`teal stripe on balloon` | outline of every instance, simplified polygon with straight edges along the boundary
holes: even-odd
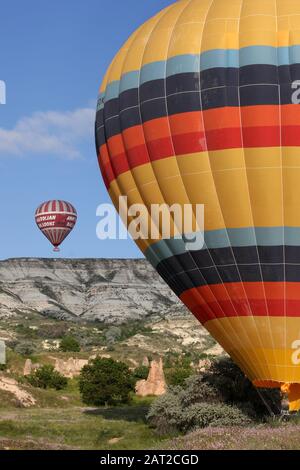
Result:
[[[189,73],[193,72],[195,73],[199,72],[200,68],[200,55],[183,55],[171,58],[167,62],[166,69],[166,73],[167,77],[183,73]]]
[[[288,62],[285,64],[278,64],[279,50],[278,48],[267,46],[251,46],[243,48],[239,51],[239,66],[241,67],[251,65],[275,65],[273,66],[282,65],[286,65],[290,63]]]
[[[107,86],[105,93],[105,102],[119,97],[120,91],[120,81],[114,81],[110,83]]]
[[[257,228],[246,228],[210,231],[206,231],[204,236],[205,242],[203,249],[216,249],[232,247],[263,246],[300,246],[300,227],[271,227],[259,227]],[[161,261],[170,257],[186,253],[191,250],[187,249],[187,243],[180,236],[172,239],[159,241],[153,244],[145,251],[145,256],[155,268]]]
[[[160,62],[156,62],[148,64],[147,64],[141,68],[140,84],[143,84],[147,82],[160,79],[164,79],[166,75],[166,61],[158,61]]]
[[[120,93],[121,93],[128,90],[138,88],[139,86],[139,72],[135,71],[124,74],[123,77],[122,75],[120,86]]]
[[[189,54],[176,56],[171,58],[166,61],[159,61],[147,64],[137,71],[132,71],[122,75],[121,82],[114,81],[107,85],[105,95],[105,101],[119,97],[119,93],[138,87],[141,84],[154,80],[163,79],[170,76],[182,73],[195,73],[213,68],[224,67],[237,68],[250,65],[269,65],[280,66],[296,64],[300,64],[300,45],[298,46],[282,47],[277,48],[269,46],[251,46],[239,49],[219,49],[203,52],[201,55],[197,54]]]

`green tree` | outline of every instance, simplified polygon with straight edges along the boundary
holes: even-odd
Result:
[[[180,385],[180,386],[184,385],[185,381],[189,377],[193,374],[193,371],[191,367],[176,366],[176,367],[167,371],[166,370],[166,375],[167,383],[172,386]]]
[[[88,405],[97,406],[125,404],[130,401],[130,394],[134,389],[134,379],[133,375],[126,364],[110,359],[97,357],[82,369],[79,380],[79,386],[83,402]]]
[[[55,370],[52,365],[44,365],[33,373],[28,376],[27,379],[30,384],[35,387],[45,389],[51,388],[57,390],[61,390],[67,387],[68,381],[65,377]]]
[[[60,349],[64,352],[80,352],[81,346],[80,348],[80,344],[74,337],[70,336],[66,336],[64,337],[63,337],[60,343]]]
[[[135,380],[145,380],[148,378],[149,372],[149,367],[142,365],[138,367],[134,370],[134,376]]]

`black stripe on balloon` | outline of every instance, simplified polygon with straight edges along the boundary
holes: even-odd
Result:
[[[166,82],[166,94],[169,95],[189,91],[195,91],[199,93],[200,89],[200,84],[199,73],[181,73],[183,74],[178,74],[167,77]]]
[[[300,247],[281,246],[273,247],[237,247],[207,250],[193,251],[166,259],[157,266],[157,270],[164,280],[170,285],[177,295],[181,295],[187,289],[208,284],[212,284],[238,282],[281,282],[285,280],[288,282],[300,282]],[[285,265],[284,262],[284,252],[285,254]]]
[[[119,98],[115,98],[106,102],[104,106],[104,114],[105,120],[109,119],[115,116],[119,115],[120,110],[120,106],[119,104],[120,100]]]
[[[159,98],[142,103],[140,107],[133,107],[120,112],[120,114],[112,116],[108,115],[105,108],[105,125],[107,138],[111,137],[119,133],[118,126],[115,122],[121,119],[122,123],[122,130],[156,119],[171,115],[203,110],[215,109],[219,108],[258,105],[277,105],[280,103],[278,91],[278,86],[270,85],[255,85],[247,87],[241,88],[234,87],[218,88],[202,92],[202,107],[201,109],[200,94],[196,92],[181,93],[164,98]],[[281,99],[281,105],[291,101],[291,87],[282,90]]]
[[[128,108],[138,106],[140,100],[139,95],[139,91],[136,87],[136,89],[131,89],[121,93],[119,97],[119,107],[120,111],[124,110]]]
[[[160,263],[159,266],[164,265],[169,272],[176,272],[177,267],[181,270],[191,270],[196,267],[209,267],[215,264],[218,266],[234,264],[244,264],[275,263],[279,264],[283,263],[284,259],[283,246],[267,246],[261,247],[251,246],[249,247],[239,247],[211,249],[209,251],[205,249],[197,251],[190,251],[173,257],[167,258]],[[285,247],[286,260],[294,259],[296,251],[297,253],[300,261],[300,248],[296,249],[289,247]]]
[[[117,116],[116,117],[106,120],[105,125],[105,132],[106,140],[107,140],[111,137],[112,137],[121,133],[120,118],[121,117]]]
[[[182,272],[169,277],[164,270],[158,271],[161,276],[174,292],[179,296],[185,291],[192,288],[199,287],[207,285],[246,282],[281,282],[285,281],[290,282],[300,282],[300,266],[283,265],[260,265],[238,265],[214,267],[208,268],[196,268],[192,271]]]
[[[141,103],[141,110],[142,120],[143,122],[147,122],[154,119],[167,116],[168,115],[166,99],[164,98],[159,98]]]
[[[266,84],[271,85],[288,85],[289,88],[292,82],[300,79],[300,64],[296,64],[280,66],[261,64],[256,65],[250,65],[238,68],[214,68],[203,71],[200,74],[196,72],[184,73],[176,74],[163,79],[152,80],[143,84],[138,88],[127,90],[121,93],[119,97],[108,101],[104,104],[110,108],[106,113],[107,118],[112,116],[116,111],[116,104],[119,100],[118,106],[120,111],[129,107],[138,106],[139,102],[142,102],[158,98],[163,98],[167,95],[191,91],[199,91],[200,85],[203,91],[216,87],[231,87]]]
[[[245,106],[291,104],[294,90],[291,82],[279,85],[269,84],[246,84],[239,86],[229,86],[230,80],[226,79],[227,86],[218,85],[222,76],[221,71],[226,69],[219,69],[216,80],[210,79],[215,88],[202,89],[200,101],[199,91],[195,91],[198,81],[192,73],[187,81],[187,74],[181,74],[171,79],[168,91],[169,95],[146,100],[146,86],[144,90],[144,100],[138,105],[138,89],[123,92],[119,97],[105,103],[105,109],[97,112],[97,128],[105,120],[105,133],[107,139],[119,133],[121,127],[122,131],[149,121],[171,115],[195,111],[232,107]],[[283,69],[279,68],[282,72],[296,80],[297,78],[296,70],[300,80],[300,66],[297,64],[297,68],[293,67]],[[150,96],[155,96],[155,80],[150,86],[150,82],[146,85],[152,90]],[[255,76],[251,80],[251,73],[245,74],[249,81],[254,80]],[[156,94],[161,94],[161,80]],[[209,73],[214,72],[210,69]]]
[[[120,122],[122,130],[123,131],[132,127],[142,124],[141,115],[140,109],[137,107],[133,108],[127,109],[120,113]]]
[[[278,85],[273,85],[252,85],[240,87],[240,105],[243,106],[266,105],[276,105],[280,104],[279,87]],[[290,89],[290,101],[291,99],[291,87]]]
[[[101,110],[97,111],[96,116],[96,127],[98,128],[104,125],[104,109],[99,109]]]
[[[96,147],[97,153],[99,149],[99,148],[106,143],[106,138],[105,131],[103,126],[99,128],[96,123],[95,129]]]
[[[239,69],[239,82],[240,86],[252,85],[257,84],[274,84],[278,85],[280,77],[279,76],[279,67],[272,65],[250,65],[248,66],[244,66]]]
[[[153,80],[145,83],[140,86],[140,101],[142,102],[161,97],[165,96],[165,80],[163,79],[156,79],[158,80]]]
[[[202,109],[205,110],[221,108],[226,107],[236,107],[240,106],[240,97],[239,88],[237,87],[227,86],[229,87],[214,88],[206,90],[201,92],[202,102]],[[253,100],[251,102],[252,104],[256,104],[256,91],[252,89],[252,96]],[[250,95],[248,99],[250,101]]]

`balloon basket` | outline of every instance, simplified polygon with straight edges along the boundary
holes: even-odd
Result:
[[[53,252],[57,252],[56,253],[60,252],[60,249],[57,247],[56,246],[53,250]]]

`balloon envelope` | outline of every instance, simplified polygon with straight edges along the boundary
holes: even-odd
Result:
[[[38,227],[51,243],[54,247],[54,251],[59,251],[59,247],[61,244],[74,228],[77,220],[77,212],[73,205],[65,201],[57,200],[53,200],[42,203],[37,209],[35,213],[35,220]]]
[[[300,108],[299,104],[300,68],[300,2],[292,0],[180,0],[157,14],[134,33],[121,49],[110,66],[100,89],[96,121],[96,141],[99,163],[105,183],[115,205],[120,195],[127,195],[129,204],[144,203],[150,212],[151,204],[205,204],[205,248],[198,251],[189,251],[178,233],[172,239],[148,240],[139,242],[142,251],[173,290],[256,385],[279,385],[283,383],[300,383]]]

